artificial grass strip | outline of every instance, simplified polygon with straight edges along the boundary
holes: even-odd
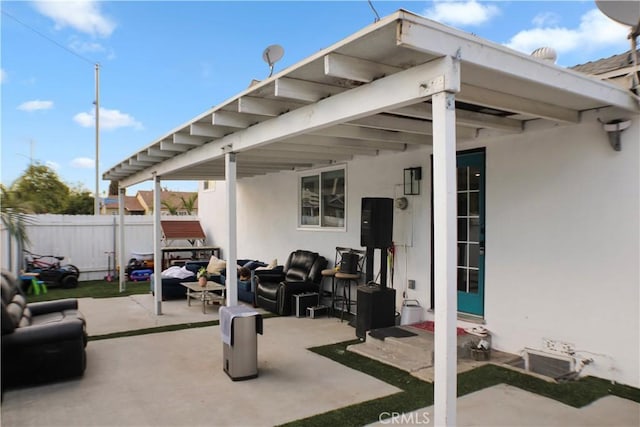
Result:
[[[48,292],[38,295],[27,295],[28,302],[36,302],[47,301],[70,298],[101,298],[122,297],[139,294],[147,294],[151,291],[149,281],[143,281],[139,282],[129,281],[126,284],[126,291],[120,292],[118,281],[94,280],[96,281],[81,281],[76,288],[70,288],[66,289],[60,287],[48,286]]]
[[[94,341],[117,338],[127,337],[150,334],[169,332],[180,330],[204,327],[219,325],[219,320],[214,320],[210,321],[168,325],[156,327],[133,330],[97,335],[88,336],[88,341]]]
[[[168,325],[148,328],[133,330],[97,335],[88,336],[88,341],[94,341],[142,335],[159,333],[176,331],[180,330],[189,329],[219,325],[219,320],[210,320],[212,321],[195,322],[179,324]],[[267,319],[273,317],[278,317],[276,314],[266,313],[262,315],[263,319]]]
[[[339,363],[377,378],[403,390],[403,392],[349,406],[285,424],[285,426],[322,426],[327,425],[358,426],[380,421],[383,413],[405,413],[433,405],[433,385],[417,378],[404,371],[346,350],[347,346],[358,343],[358,339],[345,342],[308,349],[329,358]],[[608,395],[614,395],[640,403],[640,389],[624,385],[616,384],[606,380],[594,377],[584,377],[574,381],[562,383],[553,383],[521,372],[490,364],[459,374],[457,378],[458,397],[502,383],[553,399],[576,408],[580,408]]]

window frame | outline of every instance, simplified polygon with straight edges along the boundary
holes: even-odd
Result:
[[[343,164],[319,169],[308,170],[298,173],[297,182],[297,200],[296,207],[297,211],[296,215],[297,227],[298,230],[313,231],[337,231],[346,232],[347,228],[347,217],[348,219],[347,204],[348,197],[347,190],[347,164]],[[323,213],[322,192],[323,184],[322,182],[323,174],[339,170],[343,171],[344,189],[344,214],[342,226],[336,226],[322,225]],[[310,225],[302,224],[302,184],[303,178],[317,177],[319,184],[319,202],[318,225]]]

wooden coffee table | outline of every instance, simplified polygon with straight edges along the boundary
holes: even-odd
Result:
[[[225,299],[225,287],[218,283],[209,280],[204,288],[197,282],[181,282],[181,285],[187,288],[187,294],[186,292],[188,306],[190,306],[191,299],[196,299],[202,302],[203,313],[206,313],[206,302],[217,302],[221,305],[224,305]],[[223,291],[219,294],[213,292],[215,291]]]

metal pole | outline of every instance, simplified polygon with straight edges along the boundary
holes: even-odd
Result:
[[[99,68],[100,66],[97,62],[95,65],[95,183],[94,206],[94,215],[100,215],[99,192],[99,103]]]

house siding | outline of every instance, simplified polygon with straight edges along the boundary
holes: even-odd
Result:
[[[640,179],[639,119],[635,117],[632,127],[622,134],[622,152],[613,151],[595,113],[584,114],[582,124],[547,128],[516,135],[458,144],[458,150],[486,146],[486,205],[485,322],[492,335],[494,348],[518,354],[526,347],[542,349],[544,338],[572,343],[578,357],[594,359],[582,372],[636,386],[640,385],[639,291]],[[239,180],[237,188],[238,204],[238,257],[284,261],[291,251],[300,248],[315,250],[332,261],[336,246],[360,247],[360,205],[362,197],[398,197],[402,195],[403,168],[422,166],[421,195],[410,196],[407,210],[394,209],[394,240],[396,247],[394,286],[397,290],[397,308],[400,312],[407,279],[416,280],[416,290],[406,290],[406,298],[419,300],[424,310],[423,317],[430,320],[431,216],[430,147],[426,146],[399,153],[357,158],[347,163],[347,231],[311,231],[297,229],[298,173],[286,172]],[[201,216],[202,226],[214,245],[226,247],[225,184],[220,182],[213,190],[199,191],[199,210],[210,214]]]

